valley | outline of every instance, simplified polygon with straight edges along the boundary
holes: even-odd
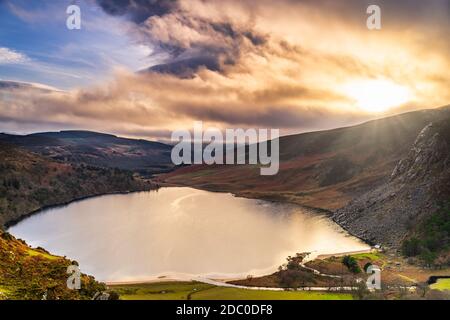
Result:
[[[350,253],[361,269],[368,263],[380,263],[386,278],[387,289],[380,298],[394,299],[403,298],[402,287],[429,288],[426,282],[430,276],[449,274],[448,211],[445,205],[450,200],[449,179],[449,134],[450,106],[442,108],[413,112],[373,121],[352,127],[280,137],[280,172],[274,176],[259,176],[259,165],[195,165],[176,168],[170,162],[170,146],[91,132],[75,131],[35,134],[26,136],[0,135],[1,180],[0,187],[0,225],[10,226],[45,208],[72,203],[73,201],[106,194],[125,194],[138,191],[158,190],[161,186],[172,187],[192,187],[197,189],[234,194],[240,198],[259,199],[282,206],[291,203],[307,210],[327,215],[350,233],[373,245],[378,243],[383,249],[379,254],[362,256]],[[328,298],[317,292],[255,292],[240,288],[225,288],[215,285],[206,286],[208,290],[189,294],[199,285],[188,282],[178,297],[179,288],[170,289],[174,284],[111,285],[125,298],[162,298],[168,297],[213,299],[233,296],[245,299],[260,298],[303,299]],[[342,263],[342,257],[332,255],[311,261],[295,267],[294,280],[287,287],[319,286],[332,287],[344,284],[352,286],[363,274],[349,274]],[[285,276],[287,269],[245,278],[232,283],[245,286],[286,287]],[[34,295],[10,288],[18,274],[0,273],[0,288],[4,296],[37,298],[43,289]],[[60,261],[41,249],[33,249],[21,242],[20,255],[31,251],[30,258],[19,260],[20,265],[29,266],[41,262],[33,260],[44,258],[54,261]],[[373,294],[356,290],[334,294],[330,298],[371,298]],[[340,277],[334,279],[312,274],[308,267]],[[43,277],[40,288],[47,286],[47,281],[61,276],[40,273]],[[418,288],[412,298],[426,298],[429,294],[440,295],[434,290],[424,289],[423,295],[417,295]],[[4,236],[5,248],[15,243],[14,237]],[[284,256],[298,252],[296,247]],[[445,287],[445,281],[441,282],[435,288]],[[165,296],[166,291],[177,294]],[[58,296],[65,294],[58,289]]]

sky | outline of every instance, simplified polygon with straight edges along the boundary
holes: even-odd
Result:
[[[414,110],[439,107],[450,104],[450,6],[448,0],[369,0],[257,0],[55,0],[0,0],[0,132],[25,133],[74,129],[93,130],[126,136],[160,140],[167,139],[173,130],[192,128],[194,121],[204,121],[204,127],[229,128],[276,128],[287,134],[346,126],[377,118]],[[81,30],[70,30],[66,27],[67,7],[74,4],[81,8]],[[381,8],[381,30],[368,30],[366,23],[368,6],[374,4]]]

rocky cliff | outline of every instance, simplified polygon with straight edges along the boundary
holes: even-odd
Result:
[[[333,219],[353,234],[372,243],[380,243],[397,249],[405,237],[417,227],[422,221],[437,210],[446,201],[450,201],[450,118],[428,124],[419,134],[407,156],[398,162],[390,177],[389,181],[357,198],[353,199],[348,205],[334,213]]]

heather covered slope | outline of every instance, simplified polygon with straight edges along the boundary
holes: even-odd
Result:
[[[8,144],[0,143],[0,227],[8,223],[19,219],[34,211],[47,206],[62,204],[81,198],[108,193],[148,190],[154,187],[150,182],[136,178],[131,172],[119,169],[101,168],[57,161],[30,152],[24,149]]]
[[[333,210],[343,207],[352,199],[362,195],[386,182],[399,160],[406,156],[420,131],[431,122],[446,118],[450,115],[450,106],[442,108],[412,112],[391,117],[372,121],[356,126],[325,131],[308,133],[284,137],[280,137],[280,172],[274,176],[261,176],[257,166],[197,166],[185,167],[163,176],[164,182],[188,185],[210,190],[232,192],[242,196],[255,197],[289,201],[312,207]]]
[[[23,147],[30,151],[58,160],[80,164],[81,163],[99,167],[116,168],[134,171],[146,175],[157,173],[170,171],[173,167],[170,157],[171,146],[162,143],[140,140],[123,138],[112,135],[87,131],[63,131],[59,132],[50,132],[38,133],[22,136],[18,135],[0,134],[0,141]]]
[[[66,258],[52,255],[41,248],[30,248],[27,244],[11,235],[0,230],[0,300],[39,300],[43,299],[54,300],[58,299],[63,300],[89,300],[93,298],[96,293],[100,293],[106,290],[106,286],[98,282],[92,277],[85,275],[81,275],[81,290],[69,290],[67,287],[67,278],[68,280],[67,267],[74,263]]]

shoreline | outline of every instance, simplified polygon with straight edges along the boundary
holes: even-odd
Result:
[[[310,260],[323,259],[333,256],[340,256],[348,254],[368,253],[372,251],[372,244],[366,240],[354,235],[331,218],[332,211],[306,206],[293,202],[280,199],[270,199],[270,196],[251,197],[244,194],[225,191],[203,189],[199,187],[182,184],[174,184],[158,181],[158,187],[145,190],[126,191],[105,193],[86,196],[73,199],[62,203],[44,206],[13,220],[9,221],[4,224],[4,231],[16,225],[22,221],[32,216],[37,215],[46,210],[59,208],[67,206],[73,203],[93,198],[114,195],[125,195],[133,193],[148,192],[155,191],[162,187],[169,188],[174,188],[179,187],[186,188],[190,188],[203,191],[218,193],[227,193],[233,196],[248,199],[258,200],[275,203],[280,203],[291,204],[310,211],[314,214],[326,216],[332,223],[334,223],[351,236],[357,238],[370,247],[369,249],[353,251],[341,252],[333,254],[321,254]],[[129,285],[133,285],[170,282],[191,282],[196,281],[206,283],[225,286],[232,285],[226,282],[246,279],[241,277],[227,278],[220,278],[192,276],[187,275],[187,277],[178,276],[166,276],[144,280],[116,281],[103,281],[107,286]],[[262,275],[267,276],[272,273]],[[243,288],[252,288],[243,286]]]
[[[178,277],[175,275],[170,276],[165,276],[154,278],[150,278],[146,280],[135,280],[123,281],[119,280],[115,281],[105,281],[104,283],[108,286],[133,285],[151,284],[173,282],[200,282],[205,283],[214,284],[218,286],[229,286],[247,288],[257,288],[255,287],[239,286],[230,284],[229,281],[234,281],[245,280],[245,278],[238,277],[236,278],[222,278],[194,276],[195,275],[190,276],[188,275],[185,277]],[[374,250],[371,247],[370,249],[341,252],[330,254],[323,254],[319,255],[310,261],[319,260],[323,260],[333,256],[338,257],[346,255],[359,254],[366,253],[370,253]],[[263,276],[268,276],[273,273],[262,275]]]
[[[289,201],[285,199],[279,199],[271,198],[271,196],[267,194],[260,194],[260,196],[253,197],[241,192],[236,192],[224,190],[215,190],[207,188],[203,188],[196,186],[180,183],[174,184],[176,183],[171,183],[163,181],[157,181],[160,187],[165,187],[169,188],[178,187],[186,187],[198,190],[211,192],[216,193],[225,193],[230,194],[235,197],[257,200],[261,200],[274,203],[279,203],[290,204],[295,205],[302,208],[313,211],[318,214],[324,214],[330,217],[333,213],[333,211],[321,208],[304,205],[293,201]]]

